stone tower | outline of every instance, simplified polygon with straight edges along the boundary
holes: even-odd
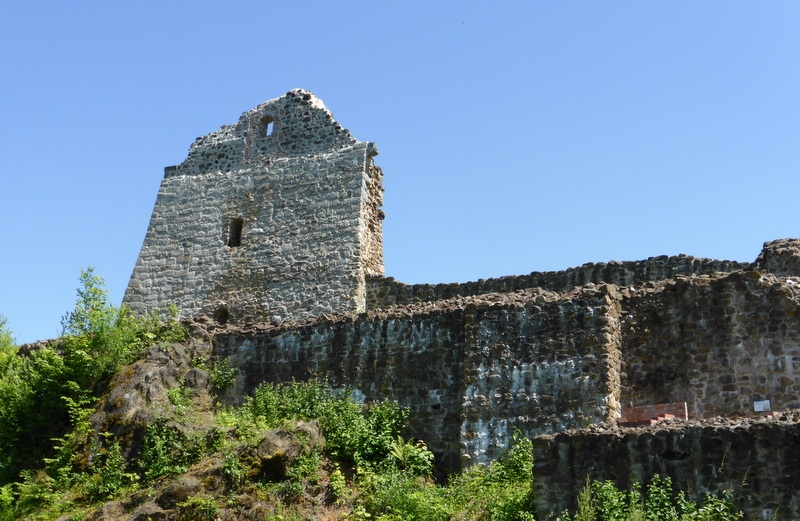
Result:
[[[193,142],[186,160],[178,166],[166,168],[144,242],[123,300],[134,312],[145,313],[177,304],[182,318],[206,314],[224,323],[277,322],[328,313],[357,313],[365,310],[365,276],[383,274],[382,233],[382,171],[372,161],[378,152],[373,142],[360,142],[336,122],[324,104],[310,92],[296,89],[245,112],[236,124],[224,127]]]

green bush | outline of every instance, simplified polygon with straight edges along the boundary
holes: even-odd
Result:
[[[189,521],[212,521],[217,518],[218,506],[213,497],[201,495],[191,497],[185,501],[177,504],[181,509],[181,519]]]
[[[89,268],[81,271],[75,307],[62,318],[63,335],[55,344],[40,348],[24,355],[13,344],[13,339],[4,318],[0,316],[0,485],[20,479],[20,471],[36,468],[44,457],[54,454],[53,438],[60,438],[73,423],[68,404],[83,401],[123,364],[130,362],[146,347],[158,341],[178,341],[186,338],[187,331],[175,320],[176,310],[172,308],[165,322],[155,314],[144,318],[132,314],[127,308],[115,308],[109,304],[102,280]]]
[[[209,372],[209,378],[213,391],[218,394],[235,383],[236,369],[233,367],[228,359],[223,359],[218,361],[214,364]]]
[[[62,358],[56,349],[48,347],[33,352],[28,356],[19,355],[17,348],[5,346],[0,353],[0,485],[16,480],[23,469],[35,467],[52,445],[51,438],[64,432],[70,420],[62,396],[77,397],[65,378],[66,368]]]
[[[244,483],[246,476],[245,468],[235,453],[229,453],[224,456],[222,466],[222,474],[229,488],[233,490],[238,490]]]
[[[642,494],[640,485],[634,484],[630,492],[622,491],[611,481],[595,481],[587,484],[579,494],[577,511],[572,518],[567,512],[561,514],[556,521],[735,521],[743,519],[743,514],[735,509],[733,505],[725,499],[709,496],[699,505],[692,501],[687,500],[683,491],[675,495],[670,478],[656,475],[647,486],[646,492]]]
[[[437,521],[450,519],[506,521],[533,521],[532,486],[532,443],[518,433],[513,437],[510,447],[499,460],[486,466],[478,465],[451,477],[450,483],[445,487],[436,485],[431,481],[396,468],[376,473],[364,473],[359,484],[366,490],[362,500],[365,511],[380,521],[409,520]]]
[[[186,338],[187,332],[175,319],[176,309],[171,307],[165,323],[156,313],[144,318],[134,315],[127,307],[117,308],[109,304],[103,279],[93,273],[92,267],[81,271],[79,279],[81,284],[77,292],[78,296],[74,309],[62,318],[63,333],[60,344],[66,365],[70,370],[69,377],[85,388],[89,388],[102,379],[114,374],[123,364],[130,363],[145,348],[158,341],[180,341]]]
[[[533,520],[532,472],[533,464],[532,442],[517,431],[513,436],[509,448],[498,460],[487,465],[476,465],[456,476],[452,479],[449,488],[450,500],[463,519],[483,519],[496,521]]]
[[[143,449],[139,458],[139,464],[141,472],[147,482],[151,482],[162,476],[186,472],[191,465],[197,462],[208,449],[206,438],[200,433],[187,433],[166,419],[158,419],[150,422],[147,426]]]
[[[88,493],[90,499],[96,501],[110,499],[123,490],[137,483],[140,477],[136,474],[126,471],[127,462],[122,455],[119,441],[115,441],[98,453],[90,464],[90,470],[93,474],[89,480]]]
[[[375,468],[387,463],[392,445],[405,426],[408,411],[394,402],[379,402],[368,406],[356,403],[348,392],[336,393],[329,389],[324,381],[294,382],[284,385],[263,383],[255,391],[253,397],[246,402],[245,409],[251,416],[252,420],[270,426],[275,426],[286,420],[317,420],[325,436],[327,451],[332,455],[361,467]]]
[[[396,441],[391,444],[390,449],[390,460],[391,464],[401,471],[414,476],[426,476],[430,475],[433,469],[433,455],[421,440],[414,444],[411,440],[406,441],[399,435]]]

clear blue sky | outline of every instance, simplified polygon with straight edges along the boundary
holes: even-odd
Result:
[[[119,304],[142,243],[164,167],[182,162],[193,139],[236,121],[241,113],[296,86],[313,91],[358,140],[377,142],[385,178],[385,273],[405,282],[449,282],[567,268],[589,262],[641,259],[665,253],[753,261],[765,240],[800,236],[800,2],[594,2],[383,2],[175,2],[53,2],[0,0],[0,224],[0,309],[20,343],[59,335],[61,317],[73,306],[80,267],[91,266],[106,279],[112,301]]]

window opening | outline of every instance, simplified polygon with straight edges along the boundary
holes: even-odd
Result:
[[[274,119],[270,116],[266,117],[262,120],[264,124],[265,128],[264,136],[268,136],[272,135],[274,128]]]
[[[243,223],[243,219],[233,219],[230,224],[229,231],[228,247],[237,247],[241,245]]]

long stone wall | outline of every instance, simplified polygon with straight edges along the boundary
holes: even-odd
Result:
[[[589,263],[562,271],[534,272],[528,275],[508,276],[463,283],[435,284],[417,284],[411,285],[399,282],[390,277],[367,277],[367,304],[369,309],[378,309],[418,302],[433,301],[491,293],[506,293],[528,288],[539,288],[551,291],[562,292],[588,284],[613,284],[621,287],[642,285],[646,282],[660,281],[677,277],[752,269],[752,263],[704,259],[685,255],[652,257],[646,260],[602,263]]]
[[[427,441],[447,469],[495,458],[517,428],[530,437],[618,419],[621,408],[687,401],[690,419],[722,415],[752,415],[754,401],[769,400],[776,409],[800,407],[800,320],[800,281],[751,270],[686,276],[624,287],[591,284],[559,293],[536,288],[415,303],[357,315],[331,315],[300,324],[295,322],[246,330],[229,329],[216,334],[218,355],[232,359],[241,376],[232,397],[241,397],[263,381],[279,382],[325,374],[335,386],[351,385],[367,400],[393,399],[411,408],[415,422],[410,433]],[[648,272],[663,269],[663,261]],[[727,266],[703,262],[703,266]]]
[[[216,355],[230,359],[240,374],[229,396],[235,401],[264,381],[284,382],[324,375],[334,387],[350,386],[367,401],[390,399],[410,408],[412,422],[409,434],[425,440],[437,456],[438,468],[451,471],[469,463],[485,461],[499,456],[516,428],[530,436],[603,422],[619,414],[618,391],[610,382],[618,381],[619,361],[615,332],[619,313],[614,297],[606,289],[596,288],[577,292],[569,298],[542,291],[459,299],[440,306],[419,305],[355,317],[325,317],[300,325],[237,331],[229,329],[215,334]]]
[[[701,501],[706,493],[717,494],[729,492],[737,508],[743,510],[748,520],[800,520],[800,413],[784,413],[771,419],[734,419],[685,423],[677,422],[655,428],[617,429],[591,429],[534,438],[534,496],[539,520],[551,520],[564,510],[576,511],[576,493],[584,487],[587,477],[593,480],[613,480],[621,489],[629,489],[633,483],[648,483],[654,475],[670,476],[676,489],[688,492],[692,500]]]

